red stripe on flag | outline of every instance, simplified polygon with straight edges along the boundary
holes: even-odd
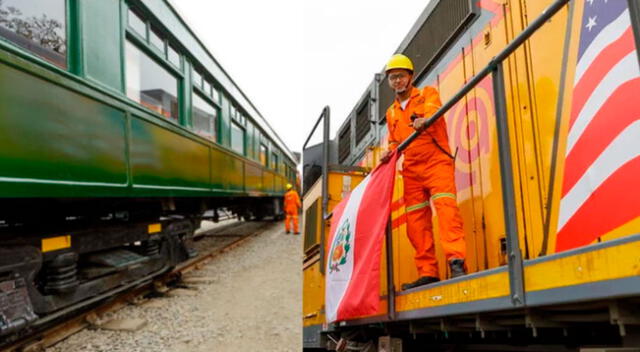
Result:
[[[640,187],[636,186],[640,169],[640,157],[636,157],[618,169],[597,189],[591,195],[576,213],[558,233],[556,243],[556,251],[559,252],[590,244],[599,237],[615,229],[640,216]]]
[[[565,172],[562,195],[565,196],[580,179],[591,165],[613,140],[629,125],[640,118],[640,104],[628,104],[635,100],[640,90],[640,78],[636,78],[618,87],[596,115],[580,137],[567,157],[565,163]]]
[[[380,262],[386,226],[389,219],[391,202],[395,177],[395,167],[398,154],[394,154],[391,161],[377,168],[371,175],[358,208],[355,230],[354,255],[354,262],[352,275],[337,312],[337,319],[341,320],[374,314],[378,311],[380,300],[379,294],[380,284]]]
[[[573,95],[572,109],[570,121],[569,125],[571,129],[580,111],[593,92],[609,71],[619,62],[635,48],[633,33],[630,27],[620,38],[605,48],[593,61],[578,83],[576,83]]]

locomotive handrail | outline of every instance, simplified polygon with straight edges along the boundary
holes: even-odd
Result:
[[[507,116],[503,66],[503,61],[507,58],[571,0],[558,0],[550,6],[515,38],[478,73],[473,77],[450,99],[435,113],[426,122],[422,129],[413,133],[397,147],[397,152],[401,152],[409,146],[422,132],[432,125],[447,112],[478,84],[492,73],[499,152],[500,167],[507,246],[510,293],[512,304],[517,307],[526,305],[523,272],[523,262],[518,233],[514,184]],[[389,312],[392,317],[393,312]]]
[[[317,120],[303,145],[302,152],[303,153],[302,157],[304,158],[304,150],[315,132],[320,123],[323,119],[323,147],[322,170],[322,195],[321,212],[323,223],[328,217],[327,211],[328,205],[328,174],[329,158],[330,110],[330,106],[325,106]],[[325,228],[324,223],[321,224],[320,261],[320,272],[324,275],[324,264]]]

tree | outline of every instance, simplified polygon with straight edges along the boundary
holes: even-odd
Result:
[[[62,23],[56,19],[48,17],[45,13],[39,17],[33,16],[28,18],[24,18],[23,14],[19,9],[12,6],[5,7],[3,3],[4,0],[0,0],[0,26],[10,30],[21,36],[30,40],[38,44],[43,47],[61,54],[66,53],[66,40],[63,34],[65,29]]]

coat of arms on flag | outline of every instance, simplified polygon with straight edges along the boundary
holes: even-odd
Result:
[[[339,266],[346,264],[347,259],[347,255],[350,251],[351,247],[350,241],[352,236],[351,237],[350,227],[348,219],[342,225],[334,239],[331,249],[329,258],[331,262],[329,263],[330,272],[339,271]]]
[[[327,323],[376,313],[379,305],[380,261],[386,226],[389,220],[390,208],[396,169],[397,153],[395,152],[390,161],[374,170],[333,209],[332,223],[328,241],[329,246],[326,268],[325,307]]]

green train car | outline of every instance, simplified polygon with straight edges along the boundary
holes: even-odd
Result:
[[[295,183],[295,158],[266,121],[167,0],[0,0],[0,337],[20,333],[108,293],[170,268],[190,255],[184,240],[192,235],[206,211],[225,208],[247,219],[281,215],[281,199],[287,183]]]

